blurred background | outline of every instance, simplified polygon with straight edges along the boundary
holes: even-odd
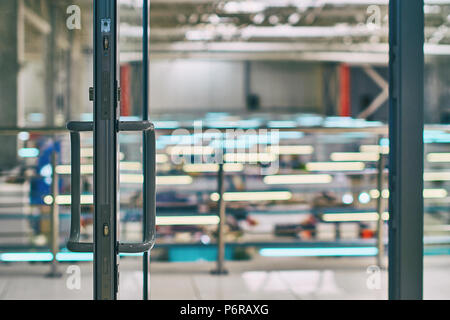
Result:
[[[150,0],[150,116],[157,129],[157,232],[157,244],[152,253],[152,297],[175,299],[266,298],[385,299],[387,295],[386,265],[388,177],[388,0]],[[93,13],[92,0],[1,0],[0,5],[0,219],[0,298],[92,299],[92,254],[71,254],[65,247],[70,225],[70,140],[65,125],[70,120],[92,121],[94,105],[89,100],[89,87],[93,86]],[[450,266],[450,1],[425,0],[425,131],[424,188],[425,298],[450,299]],[[142,110],[142,0],[120,0],[120,56],[121,118],[139,121]],[[139,241],[142,229],[142,136],[120,133],[120,238],[124,241]],[[93,190],[93,134],[82,134],[82,237],[86,241],[92,240]],[[121,257],[121,298],[138,299],[142,285],[141,259],[132,255]],[[220,278],[209,274],[216,267],[218,232],[218,182],[225,185],[226,221],[221,238],[227,243],[224,256],[229,274]],[[82,288],[72,289],[66,282],[70,266],[80,267]],[[219,165],[210,159],[218,148],[224,152],[223,176],[219,175]],[[47,271],[61,271],[62,278],[46,278]],[[228,129],[238,129],[238,135],[220,134]],[[51,223],[52,214],[58,216],[58,224]]]

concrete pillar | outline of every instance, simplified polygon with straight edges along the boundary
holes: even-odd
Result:
[[[55,75],[56,77],[55,66],[56,35],[56,31],[55,2],[48,2],[48,9],[49,21],[51,29],[50,33],[47,36],[46,59],[45,68],[46,75],[45,76],[45,81],[46,99],[45,97],[46,105],[45,115],[46,121],[46,126],[51,127],[55,126],[55,117],[56,113],[55,98]]]
[[[18,20],[18,0],[1,0],[0,3],[0,92],[0,128],[17,126],[18,85],[18,75],[19,71],[17,26]],[[4,136],[0,135],[0,143],[2,150],[0,154],[0,168],[2,170],[13,167],[17,161],[17,138],[14,136]]]

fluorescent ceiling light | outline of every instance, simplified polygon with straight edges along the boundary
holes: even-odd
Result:
[[[436,189],[424,189],[423,192],[423,197],[427,199],[434,199],[445,198],[448,194],[447,190],[445,189],[440,188]],[[371,198],[375,199],[379,198],[379,191],[376,189],[371,189],[369,193],[371,197]],[[389,190],[385,188],[382,192],[382,197],[386,199],[389,198]],[[441,181],[439,180],[429,180],[432,181]]]
[[[269,185],[280,184],[326,184],[331,183],[333,179],[331,175],[325,174],[321,174],[311,175],[306,174],[302,175],[278,175],[266,176],[264,179],[264,183]]]
[[[59,205],[70,205],[71,203],[71,195],[58,195],[56,198],[56,203]],[[80,202],[83,205],[90,205],[94,203],[94,199],[93,195],[81,195]]]
[[[69,165],[58,165],[56,168],[56,173],[61,175],[70,174],[71,172],[71,166]]]
[[[358,26],[338,25],[326,27],[320,26],[303,26],[299,27],[286,25],[279,25],[270,27],[260,26],[250,26],[246,27],[241,30],[241,37],[244,39],[271,38],[324,38],[345,37],[352,36],[356,37],[361,36],[369,36],[375,33],[367,25]],[[386,28],[380,28],[379,33],[386,33]]]
[[[267,162],[273,162],[277,160],[277,158],[275,154],[269,153],[228,153],[224,155],[224,160],[227,162],[250,163]]]
[[[427,156],[428,163],[429,162],[450,162],[450,153],[429,153]]]
[[[303,257],[326,256],[373,256],[377,255],[378,251],[377,247],[340,247],[338,248],[264,248],[259,251],[261,256],[268,257]]]
[[[425,172],[424,175],[424,181],[450,181],[450,172]]]
[[[157,176],[156,179],[156,184],[159,185],[187,185],[192,184],[193,180],[193,178],[189,176],[185,175],[181,176]]]
[[[206,164],[187,164],[183,166],[183,170],[186,172],[192,173],[197,172],[218,172],[219,168],[219,165],[217,164],[210,164],[204,163]]]
[[[359,171],[364,170],[365,166],[363,162],[311,162],[306,164],[306,169],[309,171]]]
[[[122,184],[142,184],[144,180],[143,175],[141,174],[121,174],[119,177],[119,182]]]
[[[219,170],[219,165],[217,164],[209,164],[207,163],[203,164],[199,163],[201,164],[187,164],[183,166],[183,170],[186,172],[190,173],[203,172],[218,172]],[[234,164],[235,163],[226,163],[228,164],[224,164],[224,171],[227,172],[240,172],[244,170],[244,166],[242,164],[238,163]]]
[[[313,153],[314,152],[314,148],[312,146],[308,145],[301,145],[297,146],[293,145],[294,146],[271,146],[268,148],[268,152],[280,155],[309,155]]]
[[[380,156],[379,157],[379,153],[369,153],[363,152],[365,153],[351,152],[334,152],[336,153],[332,153],[330,157],[332,161],[378,161]]]
[[[290,200],[292,197],[292,193],[288,191],[260,191],[258,192],[228,192],[224,193],[224,201],[230,202],[235,201],[277,201]],[[213,193],[210,197],[212,201],[219,201],[220,197],[218,193]]]
[[[423,192],[423,196],[424,198],[433,199],[445,198],[448,194],[447,190],[445,189],[424,189]]]
[[[216,215],[201,215],[197,216],[172,216],[156,217],[156,224],[160,226],[179,225],[216,225],[220,222],[220,218]]]
[[[127,171],[141,171],[142,169],[142,164],[139,162],[120,162],[120,170]]]
[[[173,156],[194,155],[210,155],[214,153],[214,149],[212,147],[206,146],[174,146],[167,149],[168,153]]]
[[[322,7],[326,5],[342,6],[351,5],[387,5],[389,0],[319,0],[315,1],[295,0],[264,0],[252,1],[246,0],[248,1],[230,1],[225,3],[223,9],[226,13],[233,14],[246,13],[248,14],[261,12],[269,8],[273,8],[296,7],[302,10],[310,8]],[[441,3],[449,0],[425,0],[425,3]]]
[[[192,184],[193,180],[191,176],[182,175],[184,176],[156,176],[156,185],[187,185]],[[141,184],[144,182],[144,178],[142,174],[121,174],[119,178],[120,178],[120,183],[127,184]]]
[[[359,221],[363,222],[378,221],[379,219],[379,214],[376,212],[357,212],[353,213],[325,213],[322,217],[323,221],[328,222],[355,222]],[[384,212],[382,216],[386,222],[389,218],[389,212]]]
[[[142,169],[142,164],[138,162],[120,162],[120,170],[125,171],[141,171]],[[56,168],[56,173],[60,174],[61,175],[70,175],[71,173],[71,166],[69,165],[58,165]],[[80,170],[81,174],[93,174],[94,172],[93,165],[89,164],[90,165],[82,165],[80,166]]]
[[[371,145],[364,145],[360,146],[360,151],[364,153],[376,153],[389,154],[389,146]]]

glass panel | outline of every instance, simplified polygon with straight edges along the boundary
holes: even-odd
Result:
[[[387,171],[382,186],[377,183],[379,159],[387,157],[387,42],[388,30],[387,3],[324,1],[320,2],[290,1],[276,3],[272,1],[171,2],[151,1],[151,72],[150,93],[152,117],[158,129],[158,242],[152,259],[172,262],[217,261],[218,167],[223,157],[226,194],[225,259],[239,261],[246,269],[235,280],[249,298],[272,298],[275,289],[264,282],[270,279],[280,286],[285,298],[294,292],[294,298],[361,298],[378,299],[387,297],[386,273],[377,266],[378,216],[386,220]],[[209,281],[196,279],[202,298],[214,298],[201,291]],[[170,289],[153,292],[155,298],[168,294]],[[306,290],[303,284],[306,278],[314,279]],[[382,222],[383,239],[386,243],[386,224]],[[348,268],[338,268],[341,261],[348,261]],[[331,292],[322,292],[320,278],[324,284]],[[284,277],[292,277],[292,284],[284,284]],[[290,270],[284,274],[273,270]],[[380,260],[386,265],[384,254]]]
[[[88,90],[92,83],[92,2],[82,0],[56,1],[20,0],[16,1],[2,1],[0,5],[1,24],[0,33],[1,48],[0,55],[3,71],[0,77],[1,103],[0,142],[3,146],[0,158],[0,276],[3,284],[0,295],[4,299],[92,299],[92,255],[70,253],[66,247],[70,224],[70,144],[68,131],[64,128],[68,120],[88,119],[92,111],[92,105],[89,101]],[[92,200],[84,199],[82,219],[82,241],[92,241]],[[56,259],[60,262],[55,270],[50,267],[53,256],[52,218],[53,211],[60,219],[56,243],[57,250]],[[82,135],[83,165],[88,169],[92,158],[92,134]],[[83,193],[91,193],[92,178],[85,176],[83,180]],[[52,183],[57,183],[56,194],[52,191]],[[53,153],[57,161],[52,162]]]
[[[133,121],[142,120],[143,110],[143,81],[142,77],[143,27],[143,0],[120,0],[119,16],[120,18],[119,39],[120,65],[120,86],[121,90],[120,113],[122,121]],[[143,172],[142,133],[120,133],[119,137],[120,147],[120,214],[119,237],[121,242],[141,242],[143,233],[142,226],[143,200],[142,196],[143,184]],[[119,295],[120,299],[142,299],[142,258],[138,256],[120,256],[120,286]]]
[[[151,0],[150,112],[157,129],[158,207],[157,247],[151,252],[154,272],[153,298],[252,298],[279,298],[385,299],[387,295],[386,257],[379,253],[387,242],[387,130],[388,1],[178,1]],[[65,246],[69,229],[70,199],[70,140],[65,125],[70,120],[92,121],[93,106],[89,99],[89,87],[93,86],[92,0],[1,0],[0,5],[0,111],[0,142],[3,147],[0,158],[0,279],[8,278],[7,285],[0,288],[0,298],[92,299],[92,256],[67,253]],[[424,298],[448,298],[449,200],[448,158],[449,150],[448,74],[449,62],[447,28],[450,5],[440,1],[425,4],[425,144],[425,267]],[[121,120],[142,120],[142,0],[120,0],[120,56]],[[139,241],[142,230],[142,135],[134,133],[120,133],[120,240]],[[83,174],[82,239],[91,242],[93,217],[92,133],[81,136]],[[225,173],[225,266],[235,273],[216,281],[208,272],[216,266],[219,215],[218,172],[222,163]],[[120,299],[141,299],[142,260],[136,256],[121,256]],[[59,213],[59,254],[61,278],[51,280],[44,277],[51,269],[51,214],[54,200]],[[53,171],[58,173],[58,197],[52,194]],[[51,155],[56,150],[57,166],[52,166]],[[226,283],[230,291],[221,290]],[[380,167],[384,173],[380,183]]]
[[[450,69],[450,52],[447,48],[450,41],[448,31],[448,17],[450,10],[450,4],[436,5],[426,3],[424,8],[425,14],[425,72],[424,77],[425,89],[425,107],[424,118],[426,125],[424,133],[425,146],[424,169],[424,198],[425,203],[424,222],[424,299],[450,299],[450,293],[448,289],[450,282],[449,270],[450,264],[448,257],[450,250],[450,199],[449,195],[450,189],[450,122],[448,105],[450,80],[448,76]]]

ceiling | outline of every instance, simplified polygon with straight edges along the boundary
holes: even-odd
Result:
[[[152,53],[156,56],[216,56],[220,58],[259,59],[335,60],[356,63],[370,62],[383,64],[387,62],[388,24],[388,1],[384,0],[222,0],[151,0],[151,39]],[[434,0],[425,0],[425,36],[427,45],[425,49],[427,54],[450,54],[450,1]],[[130,0],[121,0],[121,32],[123,51],[138,53],[142,32],[141,23],[142,1]]]
[[[386,64],[388,60],[388,0],[151,0],[150,20],[151,30],[150,50],[153,58],[169,58],[188,57],[249,60],[258,59],[336,61],[357,64],[361,63]],[[425,54],[430,55],[450,55],[450,0],[425,0]],[[142,44],[142,10],[143,0],[120,0],[120,18],[121,60],[140,60]],[[91,6],[93,0],[77,0]]]

